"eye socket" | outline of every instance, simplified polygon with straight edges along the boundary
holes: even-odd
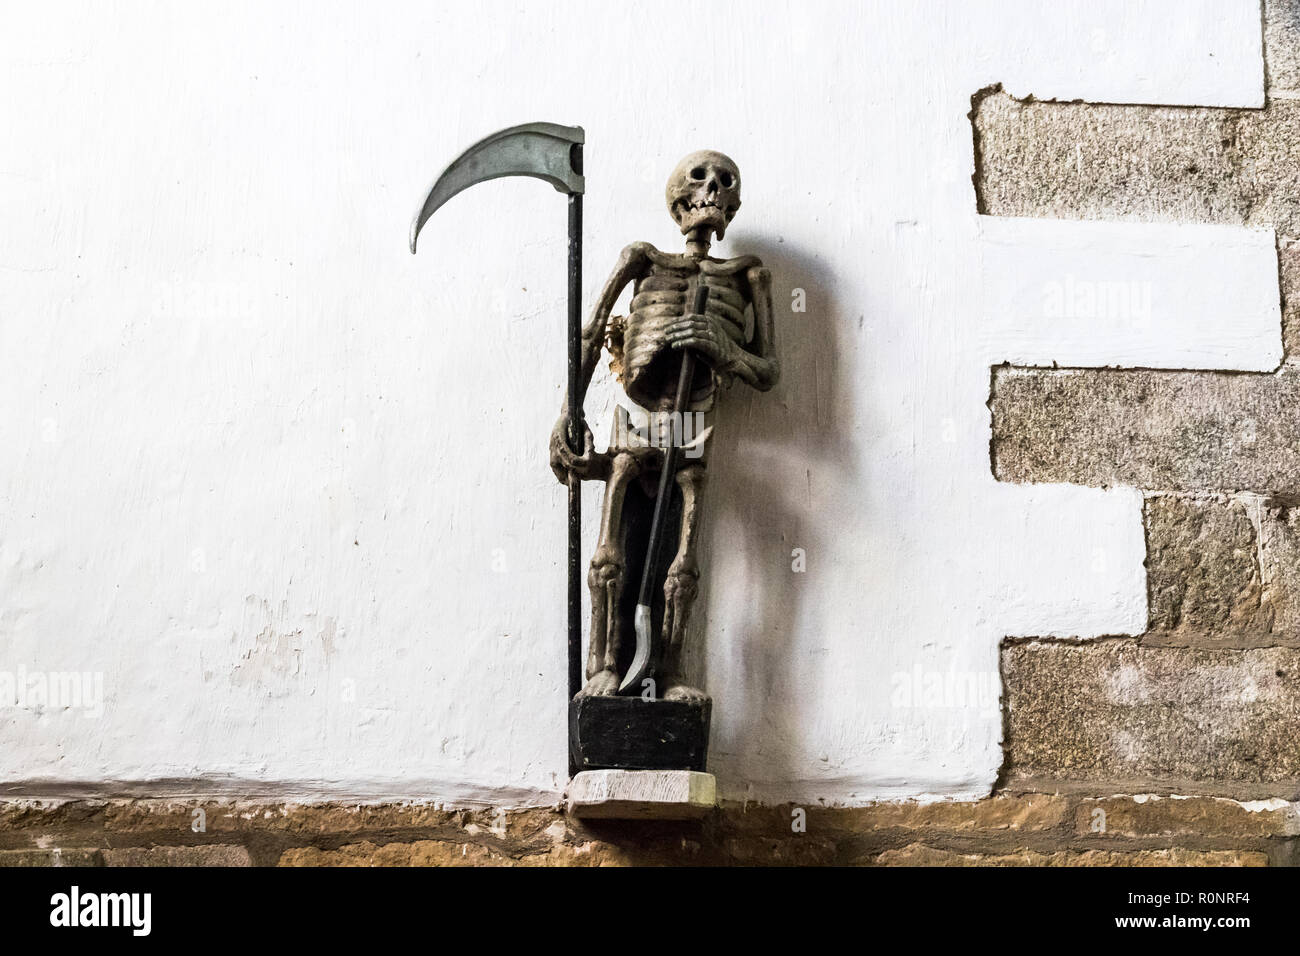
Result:
[[[695,167],[690,172],[691,178],[698,181],[705,180],[706,172],[703,167]]]
[[[720,172],[719,178],[723,187],[728,189],[732,187],[733,183],[733,178],[731,174],[725,170]]]

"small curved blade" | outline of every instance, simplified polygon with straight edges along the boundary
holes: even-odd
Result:
[[[633,661],[619,687],[619,692],[623,693],[630,687],[639,686],[642,680],[649,674],[651,661],[652,635],[651,610],[648,606],[637,604],[634,615],[634,626],[636,637],[636,649]]]
[[[582,194],[585,189],[584,177],[574,168],[573,149],[585,142],[585,134],[583,128],[547,123],[529,123],[496,132],[467,149],[435,181],[411,226],[410,249],[415,254],[419,232],[432,214],[456,194],[478,183],[508,176],[529,176],[549,182],[559,191],[571,194]]]

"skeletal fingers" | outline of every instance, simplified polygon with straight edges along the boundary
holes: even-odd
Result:
[[[575,454],[569,444],[567,415],[562,415],[553,428],[549,443],[550,465],[553,473],[562,484],[567,484],[571,474],[583,479],[603,478],[607,472],[609,460],[607,454],[595,452],[594,438],[584,419],[583,424],[583,449],[581,454]]]
[[[678,350],[688,348],[699,353],[715,363],[726,360],[734,344],[729,336],[718,327],[717,320],[711,317],[697,314],[691,314],[682,317],[669,324],[666,329],[666,339],[673,348]]]

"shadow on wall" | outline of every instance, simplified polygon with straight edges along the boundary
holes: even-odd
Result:
[[[780,703],[816,700],[824,690],[820,678],[832,664],[828,657],[821,668],[795,657],[825,650],[819,642],[817,609],[806,609],[807,574],[794,571],[797,547],[811,565],[830,551],[822,536],[823,522],[812,519],[813,484],[843,487],[854,482],[856,469],[853,429],[853,369],[844,367],[853,354],[846,337],[850,320],[833,296],[838,284],[823,262],[788,243],[744,242],[742,252],[758,254],[772,274],[777,352],[782,368],[781,381],[768,393],[759,393],[738,382],[722,397],[717,415],[701,546],[701,591],[688,640],[686,671],[709,690],[704,643],[726,644],[740,692],[716,703],[715,710],[726,712],[728,725],[745,728],[744,753],[762,752],[764,776],[775,782],[799,776],[801,740],[810,730],[799,707]],[[708,613],[715,589],[719,601],[728,608],[726,634],[710,627]],[[793,288],[806,290],[807,312],[792,311]],[[728,578],[718,579],[718,555],[726,555]],[[741,756],[734,751],[713,747],[713,757]]]

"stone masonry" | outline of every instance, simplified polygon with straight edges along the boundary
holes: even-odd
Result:
[[[1263,7],[1267,96],[1264,109],[1172,108],[1017,100],[994,88],[973,98],[977,204],[981,214],[1123,220],[1215,222],[1275,228],[1285,360],[1275,373],[998,367],[992,376],[992,468],[999,481],[1135,486],[1145,493],[1149,625],[1145,634],[1084,643],[1046,640],[1008,641],[1004,647],[1005,787],[1170,792],[1291,799],[1300,778],[1300,359],[1300,2],[1268,0]]]
[[[994,796],[974,803],[884,804],[852,809],[731,806],[695,823],[603,821],[582,824],[557,809],[447,810],[420,804],[371,806],[301,805],[207,801],[11,801],[0,805],[0,866],[249,865],[315,866],[906,865],[1162,866],[1167,865],[1261,866],[1294,864],[1300,823],[1296,807],[1285,802],[1249,803],[1217,798],[1170,799],[1032,793]],[[204,830],[193,830],[201,809]]]
[[[422,804],[359,806],[189,800],[0,800],[0,866],[226,865],[333,866],[863,865],[1256,866],[1300,864],[1300,407],[1300,79],[1300,0],[1268,0],[1264,7],[1267,103],[1261,110],[1151,107],[1017,100],[994,88],[973,96],[976,204],[984,215],[1248,224],[1276,229],[1285,356],[1274,373],[998,367],[992,374],[992,468],[999,481],[1134,486],[1144,491],[1149,620],[1145,633],[1094,640],[1008,639],[1002,647],[1005,763],[994,794],[971,803],[881,804],[857,808],[728,806],[694,823],[577,821],[558,808],[450,810]]]

